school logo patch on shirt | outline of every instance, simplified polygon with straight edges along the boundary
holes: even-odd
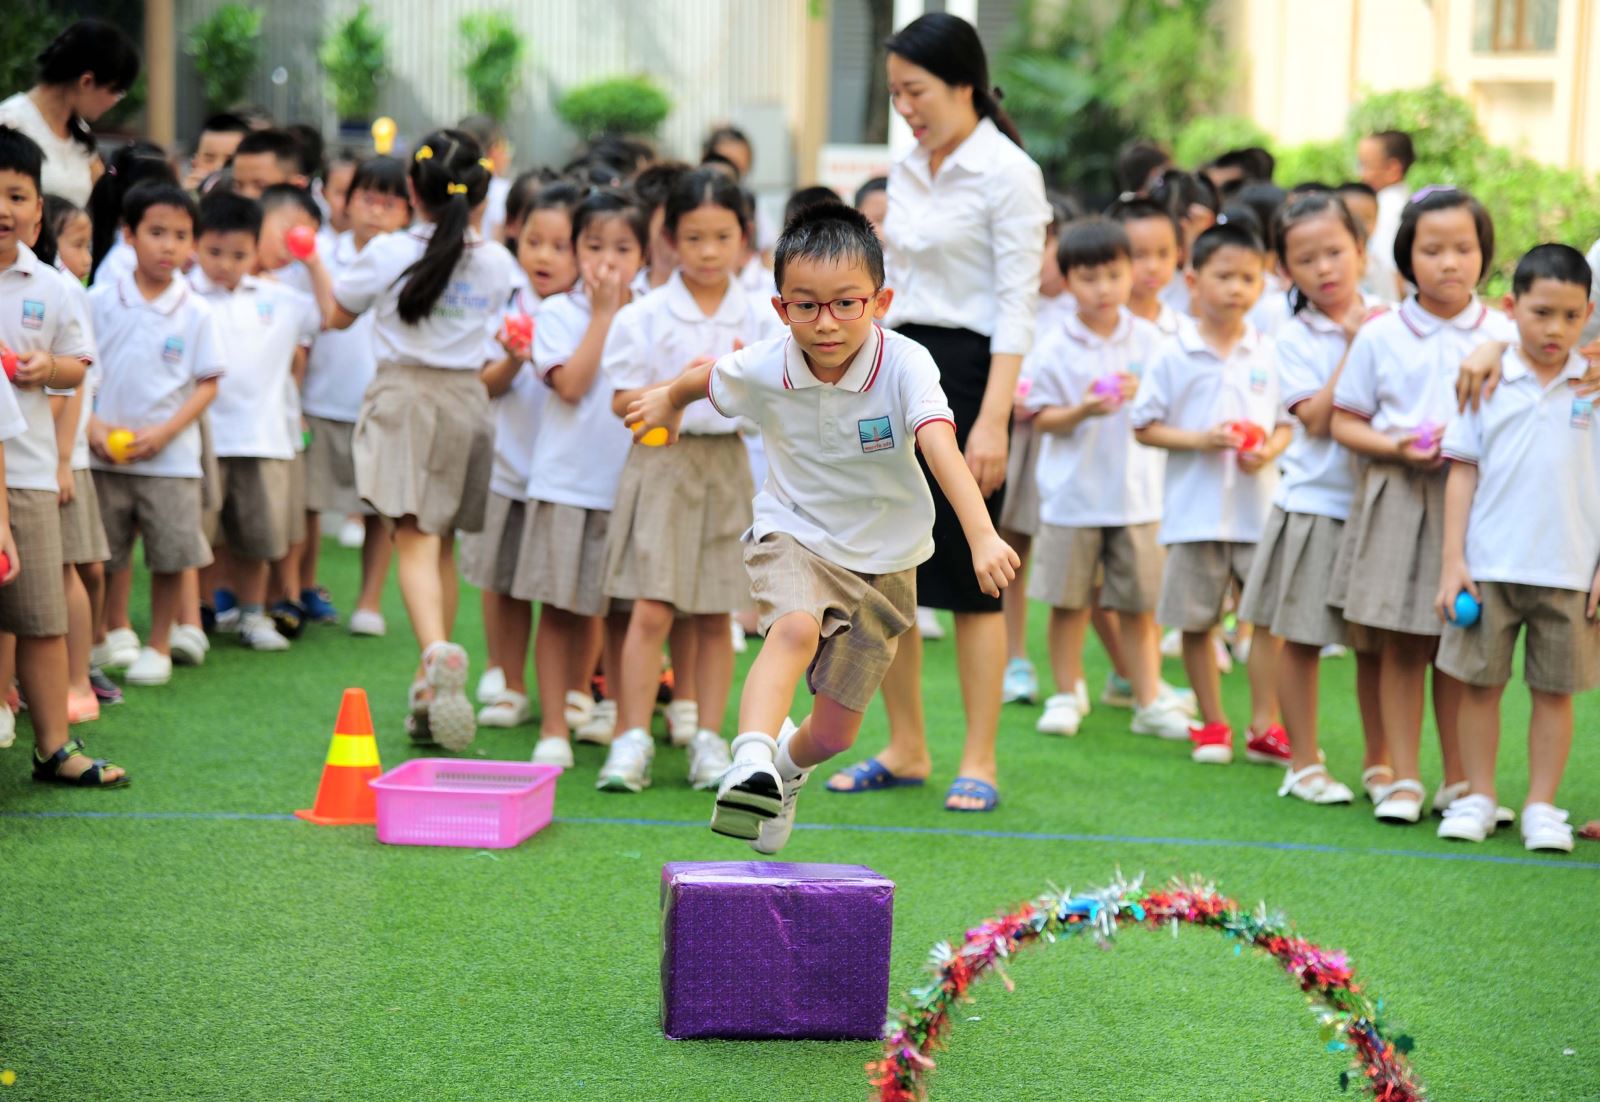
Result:
[[[891,420],[888,416],[858,420],[859,439],[863,452],[870,453],[893,448],[895,444]]]
[[[1262,366],[1252,367],[1250,374],[1250,388],[1253,393],[1264,393],[1268,387],[1269,378],[1267,370]]]
[[[1571,408],[1570,423],[1572,428],[1586,430],[1591,427],[1593,415],[1593,400],[1586,398],[1578,398],[1573,400]]]
[[[272,322],[274,315],[274,303],[269,300],[261,300],[256,303],[256,310],[258,319],[262,324],[266,325]]]
[[[25,299],[22,304],[22,310],[21,323],[23,328],[31,330],[38,330],[43,327],[46,311],[44,302]]]
[[[164,363],[176,365],[181,362],[184,349],[184,340],[178,336],[168,336],[165,341],[162,352],[162,359]]]

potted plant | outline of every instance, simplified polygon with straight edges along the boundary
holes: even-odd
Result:
[[[487,115],[497,122],[504,122],[508,114],[511,100],[518,90],[522,79],[521,68],[527,52],[527,40],[517,29],[510,16],[503,12],[484,12],[465,15],[457,26],[467,53],[461,72],[466,81],[476,112]]]
[[[358,142],[366,139],[379,99],[381,81],[385,75],[387,48],[385,29],[378,25],[368,4],[363,1],[351,16],[336,25],[319,49],[319,58],[340,122],[341,140]]]
[[[575,87],[561,96],[556,105],[557,114],[579,138],[587,141],[603,135],[652,137],[670,113],[673,104],[666,93],[646,75],[606,78]]]
[[[242,99],[260,59],[263,12],[239,3],[226,3],[215,10],[212,15],[191,27],[185,39],[185,51],[192,59],[203,86],[205,102],[212,109],[225,109]]]

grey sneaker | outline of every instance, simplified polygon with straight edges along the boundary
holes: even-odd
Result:
[[[807,769],[796,778],[782,780],[782,807],[776,816],[760,824],[757,838],[750,842],[751,848],[757,852],[766,855],[776,854],[787,844],[794,825],[798,795],[807,783],[812,771]],[[780,738],[780,748],[798,729],[786,718]]]
[[[650,771],[654,755],[654,742],[646,731],[636,728],[617,737],[611,742],[607,757],[599,772],[596,787],[602,791],[638,793],[651,784]]]
[[[717,785],[732,763],[727,742],[717,733],[701,729],[690,741],[687,747],[689,781],[696,790],[704,790]]]
[[[740,735],[733,743],[734,760],[723,776],[718,791],[711,826],[713,832],[752,842],[758,839],[761,825],[781,812],[783,803],[782,782],[774,764],[777,744],[769,735],[751,732]]]
[[[432,739],[441,746],[456,751],[464,749],[471,744],[476,734],[476,714],[464,691],[468,673],[468,655],[460,645],[449,642],[440,642],[431,647],[424,659],[425,678],[432,694],[427,704],[427,730]]]

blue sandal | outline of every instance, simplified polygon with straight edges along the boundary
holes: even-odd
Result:
[[[918,787],[925,784],[925,778],[901,777],[893,773],[876,759],[867,759],[838,772],[833,776],[847,778],[852,784],[847,788],[838,788],[829,783],[826,787],[829,792],[848,794],[902,787]]]
[[[78,787],[110,789],[124,787],[131,783],[131,779],[126,773],[113,780],[105,780],[105,770],[109,768],[121,768],[104,759],[93,758],[91,766],[75,776],[61,773],[62,766],[72,757],[90,757],[80,739],[70,738],[67,743],[47,758],[41,759],[34,753],[33,778],[36,782],[57,784]]]
[[[995,786],[979,779],[970,777],[957,777],[947,792],[945,810],[955,812],[986,812],[994,810],[999,802],[999,795]],[[982,800],[982,805],[978,807],[953,807],[949,805],[949,800],[962,797]]]

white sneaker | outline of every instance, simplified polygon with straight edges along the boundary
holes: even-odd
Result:
[[[354,549],[363,547],[366,536],[366,528],[362,522],[346,518],[340,529],[337,541],[342,548]]]
[[[381,637],[386,634],[386,624],[384,616],[380,612],[364,609],[356,609],[351,613],[348,626],[349,633],[354,636]]]
[[[1523,808],[1521,828],[1525,848],[1531,851],[1552,851],[1571,852],[1574,844],[1573,831],[1568,821],[1568,812],[1547,803],[1532,803]]]
[[[752,842],[759,838],[761,825],[782,812],[782,781],[774,765],[777,743],[771,736],[757,732],[747,732],[737,737],[733,744],[734,759],[721,780],[710,826],[714,832]]]
[[[595,707],[595,702],[590,694],[575,690],[568,690],[565,695],[563,717],[569,730],[575,730],[583,725],[592,717]]]
[[[1081,679],[1074,684],[1073,693],[1079,708],[1080,716],[1087,716],[1091,710],[1091,705],[1086,683]]]
[[[164,685],[170,681],[173,663],[170,657],[161,654],[151,647],[146,646],[141,649],[136,659],[128,666],[125,676],[126,682],[133,685],[150,686]]]
[[[730,618],[732,648],[735,654],[743,654],[747,652],[748,648],[747,636],[743,627],[736,618]]]
[[[603,700],[595,704],[589,718],[584,724],[573,731],[573,737],[578,741],[601,745],[610,745],[614,738],[617,718],[617,706],[615,700]]]
[[[1058,693],[1046,699],[1043,713],[1036,724],[1036,730],[1041,733],[1073,736],[1078,732],[1083,714],[1080,701],[1075,693]]]
[[[241,608],[236,606],[217,613],[215,620],[215,630],[220,633],[229,634],[239,632],[243,614]]]
[[[498,699],[506,690],[506,681],[503,671],[498,667],[490,667],[484,671],[478,682],[475,695],[478,703],[487,705]]]
[[[209,641],[201,629],[193,625],[177,624],[172,627],[169,633],[169,647],[173,661],[180,665],[195,666],[202,665],[210,648]]]
[[[543,737],[537,742],[531,758],[533,763],[559,766],[565,769],[573,768],[574,762],[571,745],[568,740],[558,737]]]
[[[794,778],[782,780],[782,807],[777,815],[759,825],[757,838],[750,842],[751,848],[765,855],[772,855],[781,852],[792,834],[798,796],[810,777],[812,770],[806,770]],[[797,729],[786,716],[779,739],[780,749],[793,735]]]
[[[286,651],[290,646],[290,642],[277,629],[271,618],[263,613],[255,612],[243,618],[240,628],[240,639],[243,644],[253,650],[267,652]],[[174,643],[174,654],[177,655],[177,642],[175,638]]]
[[[1178,707],[1192,717],[1198,716],[1198,704],[1194,691],[1190,688],[1173,686],[1162,680],[1159,684],[1159,694],[1162,698],[1170,700]]]
[[[1347,786],[1332,778],[1322,763],[1318,762],[1299,771],[1288,769],[1283,783],[1278,790],[1279,797],[1292,796],[1310,803],[1319,805],[1350,804],[1353,800],[1353,794]]]
[[[688,779],[695,790],[704,790],[717,785],[732,764],[728,744],[718,733],[701,729],[688,744]]]
[[[596,788],[603,791],[638,793],[651,784],[650,770],[654,755],[654,744],[648,733],[636,727],[612,740],[606,760],[599,771]]]
[[[1447,784],[1442,781],[1430,801],[1429,814],[1442,815],[1453,802],[1470,791],[1470,782],[1462,781],[1452,784]],[[1499,806],[1496,810],[1496,821],[1498,826],[1509,826],[1515,822],[1515,814],[1509,807]]]
[[[448,641],[436,643],[423,656],[424,676],[432,694],[427,703],[428,732],[434,741],[447,749],[459,751],[470,745],[476,735],[476,719],[474,711],[464,692],[469,670],[469,659],[463,647]]]
[[[1158,696],[1149,706],[1135,709],[1130,726],[1132,733],[1142,735],[1152,735],[1162,739],[1178,741],[1188,741],[1192,717],[1172,698]]]
[[[478,726],[498,728],[513,728],[523,725],[531,719],[532,713],[528,698],[525,694],[508,689],[501,694],[500,698],[480,709],[477,714]]]
[[[674,700],[664,707],[671,744],[676,747],[687,747],[695,738],[700,730],[697,702],[692,700]]]
[[[1177,658],[1182,656],[1182,635],[1177,629],[1167,631],[1161,638],[1158,649],[1162,658]]]
[[[1495,814],[1496,806],[1493,800],[1483,794],[1469,794],[1458,797],[1444,809],[1443,817],[1437,831],[1437,837],[1461,841],[1481,842],[1496,829]]]
[[[92,664],[105,668],[124,668],[133,664],[141,654],[141,645],[138,635],[130,628],[117,628],[108,632],[103,643],[97,646],[92,653]]]
[[[937,641],[945,638],[945,631],[934,610],[923,606],[917,606],[916,613],[916,622],[918,631],[924,640]]]
[[[15,742],[15,717],[9,708],[0,702],[0,749],[10,748]]]

